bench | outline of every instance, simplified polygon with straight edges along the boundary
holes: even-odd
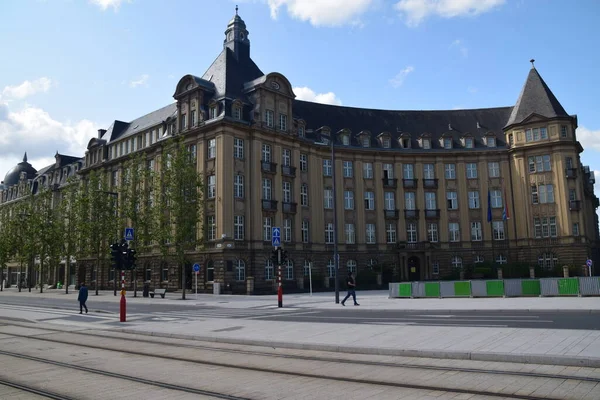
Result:
[[[166,290],[167,289],[154,289],[154,291],[150,291],[149,293],[152,299],[153,297],[154,299],[155,294],[161,296],[161,298],[165,298]]]

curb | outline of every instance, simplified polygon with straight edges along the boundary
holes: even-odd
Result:
[[[178,339],[242,345],[301,350],[308,350],[357,354],[427,358],[442,359],[450,359],[495,362],[570,366],[596,368],[600,368],[600,358],[557,355],[533,354],[515,354],[507,353],[431,350],[415,350],[390,348],[343,346],[312,343],[295,343],[249,339],[222,338],[208,336],[141,331],[125,328],[119,328],[112,331],[148,336]]]

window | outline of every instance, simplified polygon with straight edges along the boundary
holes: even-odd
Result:
[[[495,178],[500,176],[500,170],[499,163],[497,162],[489,162],[488,165],[488,169],[489,177],[491,178]]]
[[[484,256],[480,255],[476,255],[474,261],[475,264],[482,263],[484,262]]]
[[[576,194],[576,189],[569,189],[569,200],[571,201],[575,201],[577,199]]]
[[[384,179],[393,179],[394,177],[394,170],[393,165],[388,163],[384,163],[383,165],[383,169]]]
[[[547,139],[548,137],[547,133],[547,129],[544,127],[540,128],[526,129],[526,142],[538,141]]]
[[[431,143],[430,139],[423,139],[422,144],[423,149],[430,149],[431,147]]]
[[[181,130],[185,130],[187,127],[187,115],[185,114],[181,114]]]
[[[268,259],[267,259],[265,263],[265,280],[273,280],[274,276],[274,269],[272,260]]]
[[[272,159],[271,146],[267,144],[263,144],[262,147],[262,161],[265,162],[271,162]]]
[[[346,178],[352,178],[353,176],[353,165],[352,161],[343,161],[343,176]]]
[[[234,240],[244,240],[245,235],[244,234],[245,231],[244,226],[244,216],[239,215],[235,215],[234,218]]]
[[[492,221],[493,235],[493,239],[496,240],[504,240],[505,238],[504,225],[504,221]]]
[[[469,149],[474,147],[474,139],[472,138],[465,138],[465,148],[469,148]]]
[[[428,240],[431,242],[438,242],[439,239],[438,234],[438,227],[437,223],[428,223],[427,226],[427,230]]]
[[[324,208],[327,209],[332,209],[333,207],[333,190],[330,188],[326,188],[324,191]]]
[[[408,210],[415,210],[416,208],[415,192],[405,192],[405,209]]]
[[[302,223],[301,230],[302,242],[305,243],[309,243],[309,232],[310,224],[308,220],[303,220]]]
[[[423,169],[423,179],[435,179],[435,171],[434,164],[424,164]]]
[[[306,154],[300,154],[300,170],[303,171],[307,171],[308,167],[308,158]]]
[[[282,201],[285,203],[291,203],[292,199],[291,183],[287,181],[283,181],[282,184],[282,189],[283,197]]]
[[[471,222],[471,241],[481,241],[482,239],[482,226],[481,222]]]
[[[196,164],[197,162],[197,146],[194,144],[192,144],[185,147],[188,153],[189,157],[191,163]]]
[[[567,136],[567,126],[563,125],[561,125],[561,138],[566,138]]]
[[[210,175],[208,178],[208,198],[210,199],[214,199],[216,195],[216,179],[215,175]]]
[[[414,179],[414,165],[412,164],[404,164],[403,167],[403,179]]]
[[[234,106],[233,111],[233,117],[238,120],[241,120],[242,118],[242,110],[240,106]]]
[[[544,253],[542,253],[538,258],[538,264],[542,269],[549,270],[553,269],[556,266],[558,266],[558,259],[557,257],[554,253],[548,252]]]
[[[529,173],[542,172],[546,172],[551,171],[550,155],[540,155],[542,156],[528,157]]]
[[[436,194],[435,192],[425,192],[425,209],[428,210],[437,210]]]
[[[556,217],[552,216],[553,217],[534,217],[534,233],[536,238],[540,238],[555,237],[557,236],[557,232]]]
[[[209,260],[206,264],[206,277],[208,282],[213,282],[214,280],[214,262],[211,260]]]
[[[214,159],[216,156],[216,139],[212,139],[208,140],[208,159]]]
[[[496,258],[496,263],[502,265],[507,264],[507,257],[505,255],[499,254]]]
[[[566,157],[565,161],[566,165],[567,168],[569,169],[573,168],[573,161],[572,157]]]
[[[354,224],[348,223],[346,224],[345,225],[345,239],[347,244],[354,244],[355,242],[355,228]]]
[[[452,242],[459,242],[460,238],[459,223],[453,222],[449,224],[449,241]]]
[[[462,269],[463,265],[462,260],[462,258],[458,256],[454,256],[451,258],[451,262],[452,268],[457,269]]]
[[[396,223],[389,223],[387,224],[386,225],[386,243],[396,243],[397,239]]]
[[[327,244],[331,244],[334,243],[334,230],[333,223],[327,222],[325,228],[325,241]]]
[[[352,191],[344,191],[344,206],[345,210],[353,210],[354,208],[354,192]]]
[[[432,264],[432,271],[433,275],[439,275],[439,270],[440,272],[439,266],[439,262],[437,261],[433,261]]]
[[[236,281],[245,281],[245,263],[243,260],[239,259],[235,261],[235,273]]]
[[[245,158],[244,157],[244,140],[239,138],[234,138],[234,158],[241,159]]]
[[[213,215],[211,215],[207,217],[207,236],[208,240],[215,240],[216,238],[216,217]]]
[[[554,203],[554,198],[553,185],[551,184],[547,184],[545,185],[539,185],[538,189],[539,195],[539,203],[543,204],[550,203]]]
[[[573,223],[572,230],[573,237],[574,236],[579,236],[580,234],[579,227],[579,223]]]
[[[450,210],[454,210],[458,209],[457,196],[457,192],[456,192],[451,191],[447,192],[447,209]]]
[[[264,178],[262,182],[262,192],[263,200],[271,200],[272,198],[272,182],[269,178]]]
[[[271,242],[272,236],[272,218],[270,217],[264,217],[263,220],[263,241],[266,241]]]
[[[267,127],[273,128],[274,126],[274,112],[271,110],[266,110],[265,115],[265,121],[267,125]]]
[[[368,191],[366,192],[365,193],[365,199],[364,197],[365,203],[365,210],[374,210],[375,206],[374,192]]]
[[[367,136],[363,136],[361,142],[363,147],[367,148],[370,147],[370,138]]]
[[[448,179],[456,179],[456,168],[455,164],[445,164],[445,178]]]
[[[532,204],[539,204],[539,200],[538,189],[536,185],[532,185],[531,188],[531,192]]]
[[[298,136],[301,137],[305,137],[305,133],[304,126],[300,125],[299,127],[298,125]]]
[[[366,243],[369,244],[374,244],[376,243],[375,224],[366,224]]]
[[[217,116],[217,107],[213,105],[209,109],[209,119],[215,119]]]
[[[490,193],[491,200],[491,204],[492,208],[502,208],[502,199],[501,190],[491,190]]]
[[[333,278],[335,275],[335,264],[333,259],[329,259],[327,267],[328,275],[329,278]]]
[[[394,192],[385,192],[384,195],[384,204],[385,210],[394,210],[396,209],[395,204],[395,196]]]
[[[342,144],[346,146],[350,145],[350,139],[348,135],[342,135]]]
[[[466,167],[467,177],[469,179],[476,179],[477,177],[477,164],[475,163],[467,163]]]
[[[514,136],[511,132],[511,135],[510,133],[508,137],[509,139],[509,147],[513,147],[514,145]]]
[[[469,191],[468,193],[469,209],[479,209],[480,205],[479,192],[475,191]]]
[[[287,260],[284,267],[285,267],[285,279],[288,280],[293,280],[294,278],[294,266],[292,261],[291,260]]]
[[[496,147],[496,138],[492,137],[487,137],[486,141],[487,147]]]
[[[401,147],[406,149],[411,147],[410,144],[410,138],[402,138],[401,141]]]
[[[444,137],[443,142],[444,149],[451,149],[452,147],[452,139],[450,138],[445,138]]]
[[[162,265],[161,274],[161,281],[165,282],[168,281],[169,271],[167,263]]]
[[[391,139],[388,137],[384,137],[382,141],[383,145],[383,148],[390,148],[391,146]]]
[[[283,114],[279,114],[279,130],[283,131],[287,131],[287,115]]]
[[[417,243],[417,224],[413,222],[409,223],[407,223],[407,243]]]
[[[192,126],[196,126],[197,124],[197,114],[196,110],[192,110],[191,112]]]
[[[302,184],[301,187],[300,194],[301,206],[307,206],[309,205],[308,198],[308,185],[306,184]]]
[[[332,176],[332,160],[330,159],[323,159],[323,176]]]
[[[288,243],[292,241],[292,220],[288,218],[285,218],[283,222],[283,241]]]
[[[373,179],[373,164],[371,163],[365,162],[363,165],[363,174],[364,179]]]
[[[237,198],[244,198],[244,176],[240,174],[236,174],[234,178],[234,197]]]
[[[357,268],[357,262],[354,260],[348,260],[347,263],[347,267],[348,273],[353,272],[351,273],[355,273]]]

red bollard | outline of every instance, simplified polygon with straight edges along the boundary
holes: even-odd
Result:
[[[124,293],[124,289],[121,293],[120,308],[120,322],[126,322],[126,299]]]
[[[278,306],[280,309],[283,305],[283,304],[282,298],[283,292],[281,285],[281,283],[278,288]]]

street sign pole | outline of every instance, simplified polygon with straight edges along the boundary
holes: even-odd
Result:
[[[126,308],[125,287],[125,271],[121,269],[121,289],[120,312],[120,322],[126,322]]]
[[[197,298],[198,291],[197,293],[198,286],[197,288],[198,281],[198,277],[200,270],[200,265],[197,263],[193,265],[193,270],[195,274],[195,295],[196,301],[198,297]]]
[[[198,274],[196,271],[195,276],[195,298],[197,301],[197,293],[198,295],[197,288],[198,290],[197,284],[198,278]]]
[[[309,265],[309,282],[310,292],[310,296],[312,296],[312,262],[310,262]]]
[[[591,278],[592,274],[592,269],[593,261],[591,259],[587,259],[586,264],[588,268],[588,274]]]

